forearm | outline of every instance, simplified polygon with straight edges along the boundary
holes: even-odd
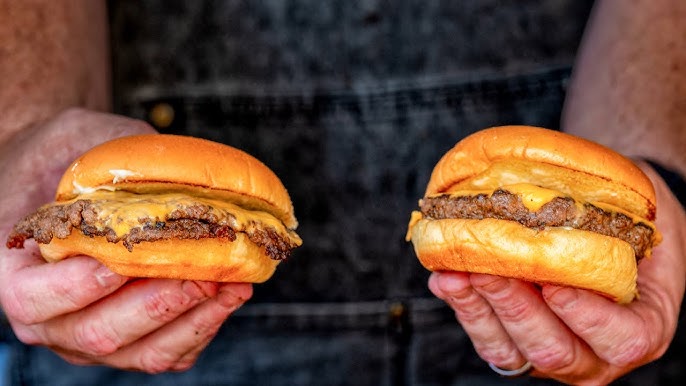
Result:
[[[562,126],[567,131],[602,143],[630,156],[649,157],[686,176],[686,80],[686,25],[683,21],[686,16],[686,3],[681,0],[644,0],[628,2],[618,0],[610,1],[598,1],[580,49],[563,115]]]
[[[0,39],[2,45],[0,59],[0,146],[14,133],[37,122],[42,121],[69,107],[79,106],[97,110],[108,110],[110,103],[109,68],[109,51],[107,29],[106,7],[104,1],[78,0],[51,1],[46,0],[14,1],[10,0],[0,0]]]

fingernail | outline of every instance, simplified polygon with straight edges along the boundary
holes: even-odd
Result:
[[[217,291],[217,287],[216,283],[185,280],[181,285],[182,287],[182,291],[192,299],[197,300],[208,298],[215,296]]]
[[[124,279],[122,276],[115,273],[105,266],[101,265],[97,269],[94,274],[97,281],[102,287],[108,287],[116,285],[121,283]]]
[[[543,292],[544,296],[549,304],[558,308],[563,309],[573,306],[576,301],[578,297],[578,293],[575,289],[566,287],[556,287]]]
[[[252,285],[246,284],[229,283],[220,287],[219,293],[223,295],[224,300],[231,303],[236,302],[241,304],[244,303],[251,298],[252,294]]]
[[[439,298],[451,305],[458,304],[460,300],[469,297],[473,292],[467,276],[463,277],[454,273],[442,273],[435,275],[433,284],[430,284],[430,290],[433,286],[432,292]]]
[[[484,274],[473,274],[470,278],[472,285],[486,293],[493,294],[497,294],[502,292],[506,290],[510,287],[512,283],[510,279],[503,277]]]
[[[438,283],[437,283],[441,290],[448,294],[453,293],[458,293],[471,286],[468,280],[453,273],[444,273],[437,277]]]

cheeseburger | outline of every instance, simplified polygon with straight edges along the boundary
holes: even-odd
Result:
[[[419,211],[412,212],[407,238],[411,240],[420,262],[430,271],[462,271],[484,273],[536,282],[576,287],[594,291],[621,303],[629,303],[636,296],[637,264],[643,258],[650,256],[652,247],[660,242],[661,236],[653,224],[656,210],[654,189],[646,175],[628,159],[601,145],[561,132],[525,126],[505,126],[480,131],[459,142],[441,158],[433,170],[425,195],[419,202]]]
[[[113,271],[126,276],[167,278],[233,282],[262,282],[270,278],[280,261],[288,257],[292,250],[302,243],[295,231],[297,223],[289,195],[277,176],[261,162],[244,152],[229,146],[197,138],[171,135],[142,135],[119,138],[95,147],[74,161],[64,174],[58,186],[55,201],[40,208],[17,223],[7,241],[8,248],[23,248],[25,240],[32,238],[38,243],[42,256],[49,261],[57,261],[75,255],[87,255],[96,258]]]

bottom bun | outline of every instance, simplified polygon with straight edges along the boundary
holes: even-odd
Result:
[[[246,282],[257,283],[264,282],[272,276],[279,262],[268,257],[260,247],[253,243],[242,233],[237,233],[236,241],[212,238],[198,239],[176,239],[136,243],[131,253],[119,243],[115,244],[106,241],[104,237],[89,237],[74,231],[67,239],[53,238],[49,244],[39,244],[42,255],[48,261],[58,261],[70,256],[81,255],[92,256],[113,271],[124,276],[162,278],[224,282]]]
[[[637,276],[636,260],[631,246],[624,241],[592,232],[568,228],[549,228],[542,230],[531,229],[511,221],[492,219],[475,220],[461,219],[427,220],[423,218],[411,228],[411,238],[419,260],[429,271],[460,271],[482,273],[521,279],[535,283],[568,286],[591,290],[606,296],[619,303],[630,303],[637,294],[636,284]]]

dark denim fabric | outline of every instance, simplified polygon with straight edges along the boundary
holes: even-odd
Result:
[[[189,372],[153,376],[98,367],[70,367],[46,349],[14,345],[12,382],[29,385],[247,385],[469,385],[550,383],[531,379],[505,380],[493,374],[477,355],[448,307],[428,293],[427,274],[404,239],[410,211],[415,208],[438,158],[467,134],[493,125],[526,124],[557,128],[570,68],[592,2],[572,0],[538,1],[292,1],[232,2],[112,1],[111,10],[116,112],[148,120],[153,108],[165,103],[174,110],[174,120],[160,131],[204,137],[240,147],[262,160],[280,176],[292,196],[304,245],[282,264],[269,282],[255,286],[255,297],[232,317]],[[634,384],[658,384],[657,371],[646,372]]]

